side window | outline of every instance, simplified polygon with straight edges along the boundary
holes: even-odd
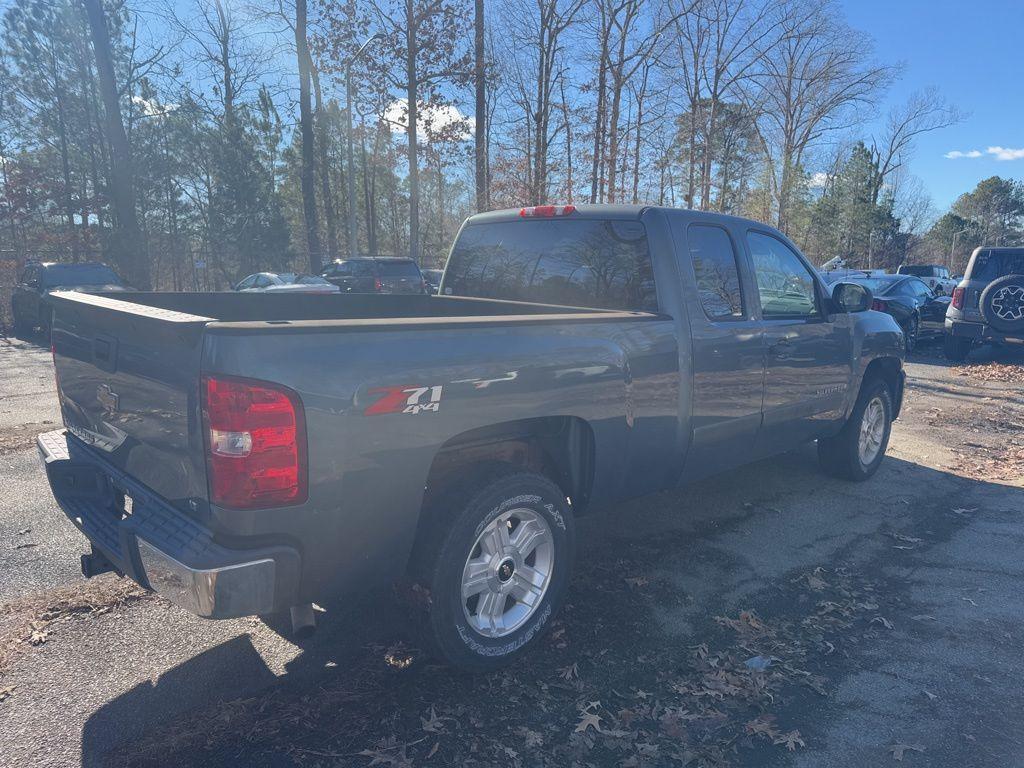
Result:
[[[263,275],[259,275],[255,282],[255,287],[260,288],[266,287],[271,285],[271,281],[267,276]]]
[[[255,280],[254,276],[249,276],[240,282],[237,286],[237,290],[244,290],[253,287]]]
[[[763,319],[812,317],[818,314],[817,302],[814,279],[808,269],[794,251],[775,237],[757,231],[748,231],[747,238],[755,271]]]
[[[370,261],[357,261],[355,262],[350,262],[352,269],[352,275],[356,277],[373,277],[375,274],[374,263]]]
[[[732,241],[727,231],[717,226],[693,224],[687,228],[687,242],[696,278],[696,282],[704,312],[709,319],[735,319],[744,317],[743,299],[740,282],[737,257]]]

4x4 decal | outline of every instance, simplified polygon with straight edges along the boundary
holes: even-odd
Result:
[[[417,414],[426,411],[438,412],[441,399],[443,385],[425,386],[415,386],[404,385],[400,386],[370,388],[368,395],[379,395],[378,399],[364,410],[364,416],[394,413]]]

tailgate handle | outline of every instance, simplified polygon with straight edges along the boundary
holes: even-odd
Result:
[[[93,355],[96,366],[101,369],[112,373],[116,369],[117,355],[117,340],[111,337],[105,336],[95,336],[93,344]]]

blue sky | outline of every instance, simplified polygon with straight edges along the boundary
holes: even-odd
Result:
[[[1024,5],[1022,0],[841,0],[851,26],[869,33],[875,40],[877,58],[883,62],[904,64],[903,76],[892,88],[880,113],[882,117],[892,103],[904,101],[910,93],[932,85],[969,116],[960,124],[919,138],[910,171],[921,178],[940,213],[960,194],[973,188],[978,181],[993,175],[1024,179]],[[943,156],[952,151],[981,153],[979,157],[949,159]],[[1018,158],[1001,160],[989,148],[1022,151],[999,154]]]

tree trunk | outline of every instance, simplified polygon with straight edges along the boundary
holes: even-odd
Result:
[[[486,100],[486,80],[484,34],[485,30],[485,21],[484,0],[475,0],[474,52],[475,104],[475,129],[474,133],[475,159],[476,211],[481,212],[490,209],[486,170],[487,164],[486,123],[487,119]]]
[[[129,282],[138,288],[148,290],[151,286],[150,267],[136,213],[131,151],[122,120],[117,86],[113,66],[111,44],[102,0],[83,0],[89,22],[105,116],[105,134],[111,150],[111,178],[109,193],[117,221],[111,236],[110,248],[113,259],[123,271]]]
[[[321,183],[321,194],[327,233],[328,247],[328,259],[332,262],[338,258],[338,246],[336,214],[330,179],[329,152],[329,146],[330,134],[327,125],[320,84],[319,74],[315,66],[311,71],[315,102],[315,127],[316,139],[319,157],[319,172]]]
[[[417,42],[416,15],[413,0],[406,0],[406,61],[408,120],[407,132],[408,148],[408,161],[410,200],[409,205],[409,256],[418,263],[420,246],[419,239],[419,179],[417,125],[417,109],[418,87],[416,64]]]
[[[300,96],[301,168],[301,188],[308,254],[309,269],[312,274],[319,274],[322,268],[317,211],[315,196],[315,144],[310,92],[311,63],[306,32],[307,6],[306,0],[296,0],[296,12],[295,35],[299,74]]]

